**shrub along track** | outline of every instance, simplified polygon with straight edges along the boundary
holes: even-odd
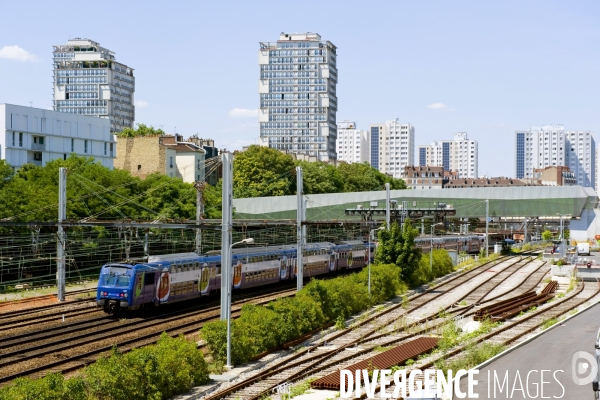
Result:
[[[492,280],[496,275],[484,276],[491,267],[503,272],[503,276],[509,276],[521,267],[531,261],[515,262],[514,258],[510,258],[487,263],[455,277],[411,298],[407,309],[403,309],[403,304],[396,304],[339,332],[326,336],[317,343],[301,351],[271,365],[250,377],[219,391],[208,397],[208,399],[226,398],[257,399],[270,393],[270,390],[279,384],[289,381],[294,381],[320,370],[323,362],[329,364],[340,358],[347,358],[342,352],[347,348],[359,344],[367,337],[376,333],[382,328],[402,317],[408,317],[435,301],[439,303],[443,295],[451,295],[456,289],[469,284],[473,285],[476,280],[479,286]],[[438,310],[422,318],[417,316],[415,321],[405,325],[403,330],[423,323],[430,319],[435,318]],[[467,296],[470,292],[467,288],[467,293],[458,296],[454,295],[454,299],[461,299]],[[446,303],[446,307],[450,307],[456,300]],[[501,283],[504,279],[496,280],[495,285]],[[488,293],[489,288],[484,294]]]
[[[172,336],[195,333],[204,323],[220,318],[220,307],[217,300],[183,309],[180,308],[183,303],[177,303],[178,309],[169,308],[157,309],[156,315],[148,318],[117,319],[102,313],[96,319],[72,322],[37,330],[5,337],[0,344],[0,385],[20,376],[41,376],[48,372],[69,372],[80,368],[98,359],[103,352],[110,351],[113,346],[118,346],[121,351],[128,351],[134,348],[154,343],[163,331]],[[241,306],[246,303],[265,304],[277,298],[293,296],[296,291],[287,284],[285,288],[279,287],[275,291],[271,288],[246,292],[234,297],[232,304],[232,317],[238,317]]]

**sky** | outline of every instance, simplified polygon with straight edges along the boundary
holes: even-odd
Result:
[[[145,123],[167,131],[215,139],[216,146],[233,150],[255,142],[259,135],[258,52],[260,41],[276,41],[281,32],[316,32],[337,46],[338,100],[337,120],[355,120],[359,128],[398,118],[415,126],[415,158],[418,145],[452,139],[455,132],[465,132],[479,143],[479,175],[515,176],[515,130],[550,124],[564,124],[567,130],[589,130],[600,134],[600,116],[598,105],[600,73],[600,23],[600,1],[401,1],[229,1],[209,2],[153,1],[51,2],[22,0],[2,3],[0,31],[0,102],[43,108],[52,108],[52,46],[63,44],[71,37],[90,38],[116,53],[116,59],[135,70],[136,123]]]

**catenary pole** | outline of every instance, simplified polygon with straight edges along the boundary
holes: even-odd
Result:
[[[65,253],[65,234],[62,225],[62,221],[66,219],[66,176],[67,169],[62,166],[59,170],[59,198],[58,217],[57,250],[57,287],[58,291],[57,296],[60,302],[65,301]]]
[[[385,183],[386,195],[386,229],[389,230],[390,228],[390,185],[389,183]]]
[[[485,245],[486,249],[485,253],[487,258],[489,255],[489,200],[485,199],[486,205],[486,226]]]
[[[204,182],[196,182],[195,186],[197,191],[196,194],[196,219],[198,226],[204,213],[204,207],[203,196]],[[196,253],[200,255],[201,253],[201,228],[196,229],[195,246]]]
[[[221,271],[221,320],[226,320],[227,318],[230,306],[229,285],[232,266],[229,249],[231,244],[232,236],[232,226],[231,222],[232,218],[232,154],[225,151],[222,155],[223,174],[222,181],[222,216]]]

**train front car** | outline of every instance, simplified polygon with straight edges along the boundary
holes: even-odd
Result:
[[[101,270],[97,288],[97,307],[102,309],[109,314],[117,314],[123,310],[127,310],[131,305],[133,278],[133,266],[126,264],[105,264]]]

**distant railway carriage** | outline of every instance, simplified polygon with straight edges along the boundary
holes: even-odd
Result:
[[[415,239],[416,246],[421,249],[424,253],[429,253],[431,246],[432,241],[433,243],[433,248],[438,249],[455,250],[459,252],[474,253],[478,253],[482,246],[482,237],[475,235],[444,235],[446,236],[420,237]]]
[[[97,292],[97,306],[111,314],[122,311],[153,307],[163,304],[209,295],[221,289],[221,260],[220,251],[214,251],[200,256],[195,253],[186,253],[149,257],[148,263],[134,264],[109,263],[103,266],[100,273]],[[243,289],[297,279],[297,249],[295,245],[286,245],[232,249],[232,288]],[[327,242],[311,243],[304,246],[303,253],[304,277],[308,278],[347,269],[360,269],[373,260],[375,244],[371,242],[370,247],[362,241],[344,241],[337,244]],[[454,237],[434,237],[434,248],[456,249],[472,252],[479,251],[480,239],[475,243],[471,236]],[[417,238],[417,245],[425,252],[429,251],[431,239]]]

